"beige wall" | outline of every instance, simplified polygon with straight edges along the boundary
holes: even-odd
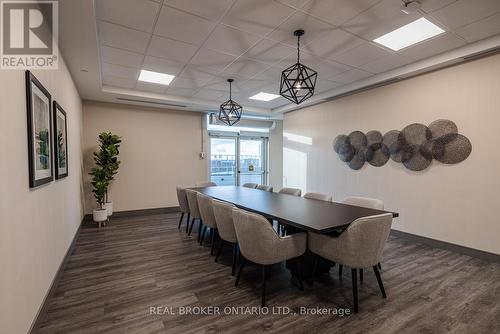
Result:
[[[283,121],[279,120],[276,120],[274,129],[270,130],[269,135],[269,153],[268,157],[269,161],[269,172],[268,183],[276,190],[282,189],[283,177]]]
[[[207,160],[200,160],[199,155],[202,149],[202,137],[201,113],[178,111],[84,101],[83,109],[84,139],[83,150],[85,171],[84,178],[85,198],[85,212],[90,214],[96,205],[90,191],[90,178],[87,174],[93,165],[92,152],[97,149],[99,132],[110,131],[122,136],[120,155],[121,165],[110,191],[110,197],[114,204],[114,211],[120,211],[177,206],[176,185],[192,185],[196,182],[207,180]]]
[[[380,198],[385,202],[387,209],[398,211],[401,217],[395,220],[393,227],[398,230],[495,253],[500,254],[500,221],[495,209],[500,205],[500,155],[497,150],[500,139],[500,55],[490,57],[453,67],[294,112],[285,115],[284,132],[312,138],[312,145],[284,140],[284,175],[288,185],[301,185],[308,191],[318,191],[334,193],[334,198],[338,201],[349,195],[359,195]],[[417,122],[427,124],[441,118],[453,120],[459,126],[459,131],[470,139],[474,148],[468,159],[458,165],[445,165],[435,162],[424,172],[413,172],[390,160],[385,166],[378,168],[367,165],[355,172],[339,159],[332,149],[332,140],[339,134],[347,134],[354,130],[378,130],[384,133],[392,129],[400,130],[409,123]]]
[[[1,183],[0,192],[0,333],[26,333],[35,317],[82,219],[81,174],[81,141],[82,111],[80,98],[65,64],[60,57],[58,70],[48,70],[32,71],[35,75],[64,109],[67,113],[68,139],[69,177],[46,184],[32,190],[29,189],[28,165],[26,99],[24,70],[0,70],[0,149],[2,153],[2,162],[0,166]]]

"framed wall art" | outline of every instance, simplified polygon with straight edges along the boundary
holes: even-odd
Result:
[[[54,161],[55,179],[60,179],[68,176],[68,160],[67,137],[67,115],[63,108],[55,101],[53,103],[53,117],[54,139]]]

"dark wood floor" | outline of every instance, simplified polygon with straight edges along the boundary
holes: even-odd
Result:
[[[234,278],[230,275],[231,252],[228,248],[218,263],[214,263],[208,246],[200,247],[196,241],[196,234],[189,238],[177,230],[178,214],[115,219],[104,229],[86,228],[82,230],[54,297],[49,301],[48,314],[39,331],[43,333],[236,333],[403,333],[500,333],[500,265],[486,262],[466,256],[410,242],[391,236],[384,255],[382,275],[389,299],[382,300],[373,271],[366,271],[360,289],[360,313],[348,316],[283,314],[253,315],[244,314],[234,315],[150,315],[150,306],[172,307],[174,311],[186,306],[219,306],[222,313],[226,306],[258,307],[260,303],[260,268],[256,266],[247,267],[239,286],[234,288]],[[344,276],[339,280],[337,268],[332,268],[330,275],[324,275],[312,286],[300,291],[290,283],[289,274],[283,265],[273,267],[268,285],[268,307],[285,306],[295,313],[302,307],[351,308],[351,287],[350,270],[344,270]]]

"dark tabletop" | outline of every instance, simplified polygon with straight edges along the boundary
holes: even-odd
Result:
[[[386,213],[392,213],[393,217],[398,217],[397,213],[389,212],[333,202],[329,202],[304,198],[290,195],[268,192],[261,190],[235,186],[215,186],[213,187],[206,187],[192,188],[204,194],[216,199],[232,203],[238,207],[243,209],[261,214],[269,218],[276,219],[283,223],[305,230],[321,233],[327,233],[337,230],[343,229],[358,218]]]

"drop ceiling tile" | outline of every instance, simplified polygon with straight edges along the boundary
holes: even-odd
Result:
[[[393,53],[388,51],[369,42],[365,42],[335,57],[334,56],[335,60],[341,63],[349,65],[349,66],[358,67],[365,64],[379,59],[385,57],[392,55]]]
[[[122,88],[133,89],[135,86],[136,80],[134,79],[128,78],[115,77],[111,75],[103,75],[103,85],[111,86],[116,87]]]
[[[406,65],[414,61],[414,59],[410,58],[395,53],[363,65],[360,68],[366,71],[377,74],[384,72]]]
[[[218,98],[223,96],[226,92],[224,91],[215,90],[206,88],[203,88],[193,95],[193,97],[201,99],[215,100]]]
[[[487,18],[457,29],[455,32],[469,42],[474,42],[500,33],[500,12]]]
[[[500,11],[500,1],[496,0],[483,0],[479,1],[475,0],[459,0],[451,4],[432,13],[432,17],[436,18],[440,22],[450,29],[454,29],[471,23],[489,16]]]
[[[208,20],[167,6],[163,6],[159,17],[155,27],[155,35],[166,37],[185,42],[197,45],[199,45],[203,42],[214,27],[214,22]]]
[[[336,56],[362,44],[366,43],[364,40],[353,35],[340,29],[336,29],[330,33],[324,35],[308,44],[309,45],[304,46],[303,50],[314,55],[318,57],[327,59],[334,60]]]
[[[401,0],[383,0],[370,8],[370,9],[360,14],[342,25],[344,29],[368,40],[372,40],[420,18],[422,15],[418,13],[408,15],[401,12],[400,8],[402,3]]]
[[[368,72],[357,69],[352,69],[327,79],[341,84],[348,84],[356,81],[362,79],[363,79],[373,75],[372,74]]]
[[[195,46],[190,44],[177,41],[170,39],[157,36],[153,36],[147,52],[148,55],[165,58],[173,61],[184,62],[188,61],[195,53],[198,48]]]
[[[222,53],[209,49],[205,48],[201,48],[193,58],[191,59],[190,64],[203,69],[208,72],[215,74],[222,71],[222,70],[236,59],[236,56]]]
[[[444,7],[458,0],[426,0],[422,2],[421,3],[421,10],[422,10],[427,13],[430,13],[434,11]]]
[[[301,29],[305,31],[305,34],[299,39],[302,46],[309,43],[320,35],[330,33],[334,28],[333,26],[325,23],[311,16],[301,12],[296,12],[271,33],[267,37],[267,38],[296,47],[297,45],[297,37],[293,35],[295,30]]]
[[[275,42],[268,39],[263,39],[245,53],[244,56],[255,60],[269,64],[274,64],[293,53],[297,52],[295,49],[287,45]]]
[[[135,29],[150,33],[153,31],[153,26],[157,13],[160,8],[160,4],[147,0],[98,0],[95,2],[96,6],[96,15],[98,19],[104,20],[126,26]]]
[[[180,77],[181,76],[174,78],[172,82],[170,83],[169,87],[172,87],[182,89],[189,89],[195,91],[202,87],[202,85],[198,79],[198,81],[193,78],[188,78]]]
[[[235,0],[209,0],[211,1],[203,0],[166,0],[165,4],[172,7],[203,17],[210,20],[218,20]]]
[[[317,80],[316,86],[315,89],[315,94],[319,94],[336,88],[340,86],[342,86],[342,84],[338,82],[330,81],[319,76]]]
[[[194,88],[202,86],[208,83],[217,79],[218,78],[209,73],[203,71],[193,66],[186,66],[179,76],[185,79],[190,80],[191,84],[191,87],[195,87]],[[181,87],[184,88],[191,88],[189,87]]]
[[[204,85],[203,89],[207,89],[221,91],[227,93],[229,96],[229,84],[227,81],[228,78],[232,78],[234,81],[232,84],[232,93],[239,93],[243,91],[241,84],[245,82],[245,79],[240,76],[232,74],[226,77],[225,76],[217,77],[205,85]]]
[[[350,0],[311,0],[300,9],[308,13],[334,25],[341,25],[352,18],[379,2],[381,0],[358,0],[354,1]]]
[[[105,46],[101,46],[100,49],[101,58],[103,62],[113,64],[131,67],[141,68],[144,57],[144,55],[142,54],[132,52]]]
[[[160,94],[164,94],[167,90],[168,86],[157,84],[146,82],[137,81],[135,89],[139,90],[154,93]]]
[[[195,90],[188,88],[180,88],[174,87],[171,85],[170,85],[166,92],[167,95],[178,96],[186,97],[190,97],[194,95],[196,91],[197,90]]]
[[[168,60],[167,59],[150,56],[145,56],[144,62],[143,69],[158,72],[164,73],[172,75],[177,76],[183,68],[185,64],[177,62]]]
[[[313,63],[311,63],[312,68],[318,72],[318,76],[321,77],[331,77],[346,71],[352,69],[350,66],[332,61],[321,59],[323,60],[317,60]]]
[[[462,46],[466,44],[462,39],[458,38],[453,35],[449,33],[445,33],[430,39],[406,48],[397,52],[405,56],[419,60],[422,59],[439,54],[446,51]]]
[[[269,67],[269,65],[264,63],[259,62],[246,58],[240,57],[234,62],[225,69],[222,75],[227,76],[231,74],[236,74],[243,78],[247,78],[248,79],[254,77],[258,73],[263,71]]]
[[[119,48],[139,53],[144,53],[148,44],[150,38],[150,34],[127,28],[113,24],[101,21],[98,22],[98,31],[100,44],[117,48]]]
[[[297,9],[300,8],[306,3],[311,0],[276,0],[279,2],[286,5],[293,7]]]
[[[265,87],[269,86],[269,81],[265,80],[257,79],[249,79],[239,85],[242,90],[246,92],[255,92],[257,93],[263,91],[261,92],[273,93],[270,91],[264,91]]]
[[[224,17],[222,22],[228,25],[239,28],[244,31],[250,32],[264,36],[273,30],[291,14],[294,12],[294,9],[274,1],[264,0],[239,0],[229,11]]]
[[[237,56],[241,55],[259,41],[260,37],[254,34],[244,32],[234,28],[223,25],[219,25],[206,41],[205,47],[216,51]]]
[[[135,68],[112,64],[104,63],[101,64],[102,73],[104,77],[109,76],[117,77],[118,78],[133,79],[137,79],[139,75],[139,69]]]
[[[287,66],[278,66],[282,63],[279,63],[274,66],[272,66],[264,71],[260,73],[256,74],[257,75],[251,79],[260,80],[264,80],[270,83],[274,82],[278,82],[279,83],[281,76],[282,71],[288,66],[293,65],[291,64],[287,64]]]

